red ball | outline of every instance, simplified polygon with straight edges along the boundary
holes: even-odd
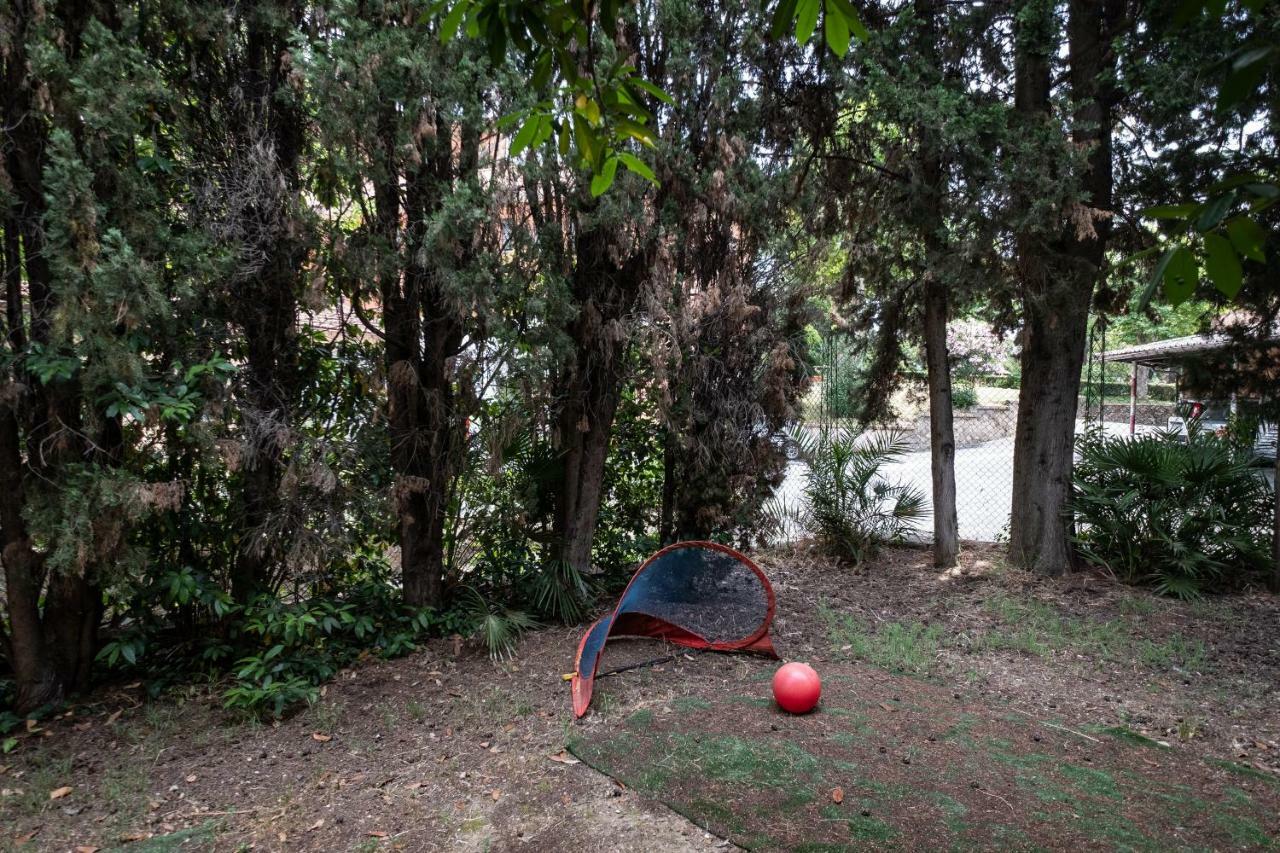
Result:
[[[821,693],[821,681],[816,671],[806,663],[792,662],[783,665],[777,671],[772,682],[773,693],[778,704],[783,710],[795,714],[802,714],[811,711],[818,703]]]

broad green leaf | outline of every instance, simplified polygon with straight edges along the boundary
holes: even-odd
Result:
[[[1138,311],[1145,311],[1150,303],[1156,288],[1160,283],[1177,247],[1171,246],[1165,250],[1156,265],[1139,299]]]
[[[620,134],[634,138],[650,148],[655,147],[657,138],[652,129],[647,126],[631,120],[623,118],[616,121],[615,126]]]
[[[775,40],[782,38],[790,28],[791,24],[795,17],[797,0],[782,0],[775,9],[770,28],[770,37]]]
[[[598,197],[608,190],[614,181],[618,164],[618,158],[615,156],[607,159],[602,170],[592,178],[591,185],[591,192],[594,197]]]
[[[1276,49],[1272,46],[1269,45],[1261,47],[1245,50],[1238,54],[1232,62],[1232,70],[1239,71],[1245,69],[1251,66],[1262,62],[1268,58]]]
[[[1194,292],[1198,283],[1198,269],[1194,256],[1186,246],[1180,245],[1173,250],[1164,269],[1163,278],[1165,296],[1172,305],[1176,306],[1187,300]]]
[[[1266,234],[1263,228],[1256,222],[1250,218],[1241,216],[1233,218],[1226,223],[1226,229],[1231,243],[1239,254],[1244,257],[1262,263],[1266,261],[1265,252]]]
[[[533,142],[543,117],[532,113],[525,121],[511,143],[509,152],[511,157],[516,157]]]
[[[1251,94],[1257,91],[1268,65],[1265,63],[1254,63],[1238,69],[1232,67],[1219,89],[1216,110],[1221,113],[1228,112]]]
[[[1195,228],[1201,232],[1206,232],[1216,227],[1224,218],[1236,200],[1236,193],[1228,193],[1208,199],[1202,207],[1195,223]]]
[[[539,56],[535,63],[534,72],[531,78],[531,85],[534,90],[540,92],[546,85],[549,80],[552,66],[552,54],[548,51],[544,51]]]
[[[1273,201],[1280,198],[1280,187],[1273,183],[1264,183],[1263,182],[1246,184],[1243,189],[1260,198]]]
[[[820,6],[820,0],[799,0],[795,31],[797,40],[802,45],[807,44],[811,38],[816,27]]]
[[[621,151],[617,153],[617,157],[628,170],[639,175],[647,180],[656,184],[657,182],[656,177],[652,169],[644,161],[628,152]]]
[[[843,16],[847,27],[855,37],[861,41],[866,42],[869,38],[869,33],[849,0],[833,0],[834,4]]]
[[[446,43],[454,38],[471,4],[471,0],[458,0],[446,16],[442,22],[439,37],[441,43]]]
[[[600,106],[595,100],[584,95],[579,95],[575,101],[575,105],[576,111],[586,119],[593,126],[600,124],[601,114]]]
[[[824,31],[827,45],[837,56],[842,58],[847,54],[850,44],[850,35],[849,28],[842,13],[836,7],[834,0],[826,0],[824,16]]]
[[[1264,180],[1256,173],[1243,173],[1231,176],[1210,186],[1207,191],[1208,195],[1213,195],[1248,184],[1258,182]]]
[[[600,162],[602,151],[601,141],[597,133],[583,117],[574,112],[572,117],[574,137],[580,152],[590,166],[593,171],[597,171]]]
[[[1184,204],[1158,205],[1145,208],[1140,211],[1140,215],[1147,218],[1164,219],[1185,219],[1198,209],[1200,205],[1193,203],[1182,203]]]
[[[1234,299],[1239,292],[1241,287],[1243,274],[1239,258],[1229,239],[1215,232],[1204,235],[1205,255],[1205,271],[1217,289],[1230,299]]]
[[[641,78],[632,78],[629,83],[646,92],[661,101],[669,105],[674,105],[673,97],[656,85],[648,81]]]

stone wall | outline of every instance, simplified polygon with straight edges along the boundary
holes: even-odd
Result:
[[[1012,404],[998,405],[980,405],[969,409],[953,411],[953,429],[957,449],[975,446],[989,441],[1013,436],[1016,423],[1016,406]],[[927,450],[930,446],[930,417],[924,413],[912,423],[901,423],[896,427],[903,431],[912,450]]]

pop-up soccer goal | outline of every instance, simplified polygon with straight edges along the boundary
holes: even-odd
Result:
[[[777,658],[768,633],[774,613],[775,599],[769,580],[752,561],[732,548],[711,542],[693,541],[674,544],[654,554],[638,569],[613,610],[592,624],[580,642],[572,685],[575,718],[583,716],[590,705],[594,680],[606,642],[613,637],[638,637],[662,639],[689,648],[723,651],[750,651]]]

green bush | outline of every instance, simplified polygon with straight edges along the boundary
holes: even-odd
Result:
[[[907,450],[901,435],[879,433],[865,434],[839,428],[825,428],[813,433],[797,428],[791,431],[791,437],[808,467],[804,492],[805,499],[799,510],[799,521],[807,529],[816,534],[824,548],[834,556],[858,563],[873,556],[883,544],[902,540],[915,522],[926,516],[926,501],[923,492],[908,484],[890,482],[880,472],[884,466],[900,458]]]
[[[1130,438],[1108,437],[1095,430],[1079,438],[1080,460],[1076,467],[1072,508],[1077,526],[1076,542],[1082,557],[1112,571],[1122,582],[1154,586],[1161,593],[1190,599],[1206,592],[1238,587],[1267,570],[1272,504],[1271,488],[1249,468],[1247,457],[1218,436],[1200,433],[1185,444],[1174,435],[1158,434]]]
[[[965,410],[973,408],[978,404],[978,398],[976,389],[973,384],[965,383],[953,386],[952,395],[953,408],[958,409]]]
[[[139,598],[149,605],[134,604],[135,618],[100,649],[97,659],[108,668],[142,678],[153,696],[171,685],[198,677],[215,678],[229,676],[224,696],[226,707],[256,717],[279,717],[300,704],[315,701],[319,686],[364,653],[389,658],[407,654],[425,637],[456,633],[493,640],[489,608],[473,596],[458,596],[454,607],[440,611],[406,606],[383,559],[355,559],[354,577],[348,585],[316,588],[309,597],[288,599],[263,594],[244,606],[233,603],[224,589],[188,567],[157,576],[154,584],[140,591]],[[504,625],[503,652],[525,624]],[[175,640],[174,623],[196,625],[185,640]]]

